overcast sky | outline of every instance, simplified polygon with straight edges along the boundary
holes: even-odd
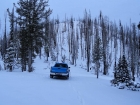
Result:
[[[123,24],[129,24],[130,20],[135,23],[139,23],[140,19],[140,0],[49,0],[49,8],[53,9],[53,12],[51,16],[52,17],[56,18],[57,16],[58,15],[60,19],[64,19],[66,14],[67,18],[68,17],[72,16],[76,18],[81,17],[83,17],[84,12],[85,8],[88,12],[90,10],[92,17],[94,18],[98,16],[100,11],[102,11],[103,15],[105,15],[109,17],[110,21],[114,21],[119,22],[117,21],[121,20]],[[3,29],[4,25],[3,23],[4,19],[4,15],[7,8],[9,8],[11,9],[13,5],[13,3],[17,3],[18,0],[0,0],[0,5],[1,3],[0,10],[0,17],[2,25],[0,26],[2,27],[1,30]]]
[[[109,17],[112,21],[116,20],[117,21],[122,20],[124,24],[129,22],[131,17],[132,22],[136,22],[140,21],[140,0],[50,0],[50,8],[54,9],[53,10],[53,14],[56,16],[57,13],[61,19],[65,17],[65,13],[69,18],[72,14],[74,17],[78,17],[78,16],[82,17],[85,9],[88,11],[90,10],[91,14],[93,18],[99,15],[99,12],[102,11],[103,15],[105,15]]]

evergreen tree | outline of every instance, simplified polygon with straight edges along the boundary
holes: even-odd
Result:
[[[102,55],[103,51],[102,45],[101,40],[101,39],[99,37],[95,39],[93,51],[93,61],[94,63],[102,59],[103,53]]]
[[[128,69],[128,65],[125,57],[123,54],[122,58],[120,57],[118,65],[116,70],[114,74],[116,76],[114,76],[116,81],[118,82],[116,83],[129,83],[131,79],[131,77],[130,73]]]
[[[103,50],[101,40],[99,36],[99,31],[97,22],[97,18],[96,20],[95,18],[94,25],[95,29],[94,27],[95,31],[94,44],[92,54],[93,60],[92,58],[93,62],[94,64],[95,62],[96,70],[97,78],[98,78],[100,66],[100,60],[102,59],[103,55]]]
[[[25,27],[20,27],[20,36],[19,34],[20,42],[20,52],[21,60],[21,64],[22,68],[21,68],[22,70],[23,71],[21,72],[26,71],[27,57],[28,53],[28,45],[27,34],[27,30],[26,32]]]
[[[48,1],[42,0],[19,0],[18,5],[18,7],[16,7],[16,12],[18,13],[19,17],[19,23],[22,23],[18,25],[21,25],[19,26],[25,27],[26,34],[25,37],[26,35],[26,40],[28,45],[27,48],[28,46],[28,51],[26,52],[28,52],[26,56],[28,61],[28,71],[31,72],[33,71],[32,62],[33,64],[33,59],[37,53],[38,54],[39,54],[41,50],[40,50],[42,46],[43,38],[43,32],[45,16],[47,15],[49,16],[51,12],[51,10],[50,9],[46,10],[46,8],[48,5]]]
[[[12,40],[10,40],[9,43],[9,47],[7,49],[7,54],[5,56],[5,61],[7,68],[10,72],[12,72],[14,64],[14,60],[15,54],[14,48]]]
[[[103,51],[101,43],[101,39],[99,37],[95,39],[93,52],[92,57],[93,55],[93,63],[95,63],[96,69],[97,79],[99,75],[100,64],[100,60],[101,60],[103,55],[102,52]]]
[[[9,45],[7,49],[6,48],[7,52],[6,50],[7,53],[6,54],[4,63],[6,63],[7,67],[9,70],[10,71],[12,72],[14,64],[15,53],[14,44],[14,21],[15,23],[14,18],[14,7],[11,14],[9,11],[9,9],[7,9],[8,14],[9,13],[10,27],[10,37],[8,45],[9,43]]]

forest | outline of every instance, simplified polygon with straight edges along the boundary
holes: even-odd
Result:
[[[127,62],[127,67],[131,75],[133,80],[135,80],[135,77],[140,77],[140,33],[140,23],[134,23],[130,21],[127,25],[123,25],[121,21],[117,22],[109,20],[109,17],[103,15],[102,11],[99,11],[99,17],[91,17],[91,13],[85,10],[83,16],[77,19],[72,16],[71,17],[67,17],[62,21],[58,18],[55,19],[50,17],[53,10],[49,8],[49,2],[45,0],[19,0],[18,4],[13,3],[13,9],[11,10],[7,9],[8,19],[5,15],[5,25],[4,32],[0,40],[0,52],[2,60],[4,63],[4,69],[12,72],[17,65],[20,67],[22,72],[25,71],[31,72],[34,71],[33,63],[36,56],[40,56],[40,60],[42,56],[42,51],[44,51],[47,62],[49,57],[54,61],[58,61],[58,57],[62,57],[61,58],[64,63],[67,58],[72,65],[77,65],[77,60],[80,59],[86,62],[86,69],[88,73],[92,68],[92,64],[98,79],[98,74],[102,65],[102,75],[108,75],[110,70],[113,65],[114,71],[118,68],[119,64],[119,59],[123,59],[124,57]],[[67,41],[68,49],[67,54],[62,54],[64,36],[67,35]],[[10,23],[10,27],[7,26],[7,19]],[[11,30],[7,34],[7,27]]]

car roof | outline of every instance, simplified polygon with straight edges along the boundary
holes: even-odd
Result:
[[[66,63],[55,63],[58,64],[68,64]]]

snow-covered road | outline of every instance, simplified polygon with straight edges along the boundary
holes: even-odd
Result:
[[[71,74],[69,79],[68,80],[63,78],[52,78],[54,79],[49,78],[49,68],[47,68],[46,63],[42,63],[41,61],[37,62],[36,63],[36,69],[33,73],[23,72],[12,72],[0,71],[0,105],[139,105],[140,103],[139,96],[140,98],[140,92],[136,92],[128,90],[121,90],[111,86],[109,82],[109,77],[103,77],[103,76],[98,79],[93,74],[89,73],[88,74],[85,70],[78,67],[71,66]]]

